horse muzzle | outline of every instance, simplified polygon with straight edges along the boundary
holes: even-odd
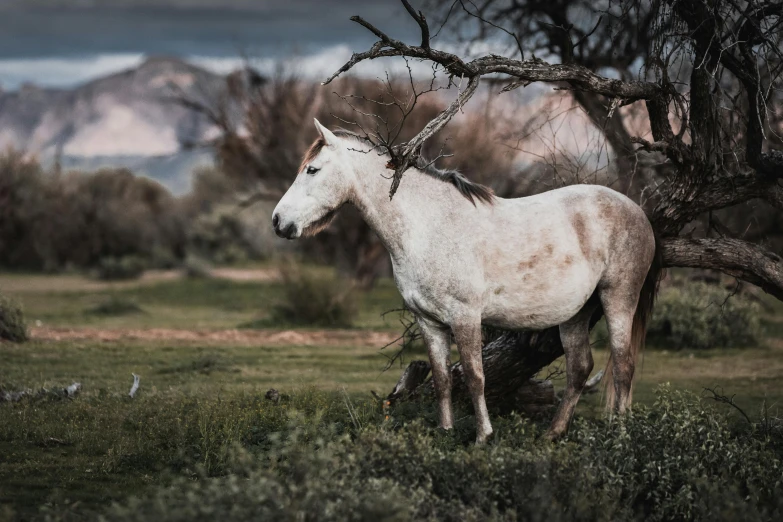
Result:
[[[297,228],[294,223],[290,223],[285,226],[281,225],[281,222],[279,214],[275,214],[272,220],[272,224],[276,234],[282,238],[289,239],[294,239],[297,235]]]

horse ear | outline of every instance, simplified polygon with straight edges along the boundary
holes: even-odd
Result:
[[[325,127],[316,119],[314,119],[315,126],[319,133],[326,143],[327,147],[332,148],[336,148],[338,143],[337,137],[330,130]]]

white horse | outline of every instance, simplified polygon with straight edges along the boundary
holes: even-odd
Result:
[[[642,345],[657,282],[656,241],[650,223],[641,208],[625,196],[599,185],[575,185],[519,199],[501,199],[485,187],[470,182],[459,173],[426,167],[409,169],[393,199],[389,199],[388,157],[378,154],[366,140],[346,131],[331,132],[315,120],[320,135],[305,156],[296,179],[273,212],[273,225],[278,235],[290,239],[313,235],[327,227],[339,208],[346,203],[353,203],[390,252],[396,282],[408,308],[416,317],[428,349],[439,407],[440,427],[452,428],[450,353],[451,333],[456,341],[476,416],[478,444],[493,434],[484,397],[481,326],[485,324],[506,329],[544,329],[558,324],[567,364],[567,388],[547,435],[552,439],[565,432],[593,364],[588,334],[590,316],[602,305],[608,326],[611,354],[607,375],[607,407],[622,414],[630,404],[635,358]]]

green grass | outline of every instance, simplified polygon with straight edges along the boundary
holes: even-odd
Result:
[[[173,393],[212,395],[219,393],[260,393],[270,388],[291,389],[304,385],[327,389],[345,389],[351,392],[369,393],[371,389],[381,392],[391,388],[398,377],[397,371],[382,372],[386,360],[377,346],[362,344],[342,346],[234,345],[230,344],[154,341],[127,341],[105,342],[90,340],[76,340],[56,342],[34,340],[22,345],[0,344],[0,383],[7,388],[31,388],[66,385],[76,380],[84,385],[84,395],[126,393],[132,384],[131,372],[141,376],[142,393],[156,393],[161,390]]]
[[[398,367],[382,373],[386,360],[377,342],[371,342],[370,331],[400,331],[396,314],[381,318],[382,311],[399,307],[401,299],[392,281],[382,280],[374,290],[361,296],[360,315],[353,329],[323,341],[314,329],[300,328],[304,341],[312,333],[317,342],[266,340],[234,342],[229,338],[182,341],[159,336],[148,340],[86,338],[58,340],[35,339],[23,345],[0,344],[0,387],[11,389],[65,386],[74,381],[83,383],[83,391],[74,401],[29,400],[15,405],[0,404],[0,521],[9,508],[22,518],[37,516],[45,505],[70,506],[78,502],[77,511],[102,510],[107,503],[167,482],[171,472],[186,475],[203,466],[213,474],[221,474],[234,443],[249,448],[264,447],[270,434],[282,429],[293,410],[325,410],[331,422],[350,425],[356,408],[371,423],[383,423],[383,417],[369,392],[388,393],[399,376]],[[87,285],[79,291],[77,276],[32,277],[16,275],[0,277],[0,284],[12,282],[10,295],[23,304],[29,324],[54,327],[104,329],[233,329],[242,324],[266,319],[283,290],[278,282],[237,282],[218,279],[176,280],[120,285]],[[783,403],[783,305],[774,301],[764,319],[768,340],[762,347],[689,352],[647,349],[639,368],[634,396],[636,403],[650,405],[656,400],[654,391],[662,382],[701,395],[704,388],[719,386],[756,420],[765,400],[774,415]],[[582,417],[601,419],[601,397],[597,394],[584,397],[577,412]],[[283,394],[282,410],[273,408],[262,396],[272,386]],[[462,405],[457,417],[461,432],[473,430],[469,407]],[[407,412],[430,426],[436,421],[433,407]],[[133,372],[141,376],[141,390],[134,400],[127,398]],[[606,351],[595,349],[596,370],[606,363]],[[731,408],[721,407],[738,423],[742,419]],[[290,326],[274,324],[276,330]],[[497,418],[500,431],[505,422]]]
[[[23,303],[28,322],[34,326],[38,320],[42,325],[59,327],[86,326],[105,328],[153,328],[157,327],[199,329],[235,328],[246,323],[261,323],[269,317],[274,305],[282,299],[283,291],[282,284],[275,282],[238,282],[222,279],[179,279],[151,284],[108,286],[95,290],[75,291],[66,276],[56,276],[66,290],[60,290],[54,285],[51,291],[41,290],[37,285],[34,292],[25,292],[18,283],[8,294]],[[354,327],[362,329],[395,329],[399,326],[393,318],[384,319],[380,316],[384,311],[401,306],[402,300],[392,280],[383,280],[369,293],[360,295],[359,307],[360,311]],[[134,303],[147,313],[121,315],[89,313],[106,300],[121,300]]]
[[[74,381],[81,382],[84,390],[74,401],[30,401],[13,405],[0,405],[0,504],[9,504],[22,513],[31,513],[47,502],[80,502],[88,506],[101,505],[163,479],[164,471],[204,462],[197,446],[204,444],[198,423],[204,421],[205,410],[223,410],[227,414],[248,408],[267,408],[264,393],[273,386],[286,395],[308,386],[329,390],[345,390],[354,399],[370,398],[369,389],[382,393],[391,388],[398,376],[396,371],[381,373],[385,360],[376,346],[233,346],[141,341],[104,343],[97,341],[43,342],[35,340],[23,345],[0,344],[0,383],[9,389],[65,386]],[[131,372],[141,375],[141,387],[134,401],[126,397],[132,381]]]

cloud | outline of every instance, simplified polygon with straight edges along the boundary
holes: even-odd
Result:
[[[71,87],[107,75],[139,66],[144,60],[146,55],[139,53],[122,53],[80,57],[16,59],[0,59],[0,86],[11,91],[28,82],[47,87]],[[281,64],[285,71],[312,80],[323,80],[337,70],[350,59],[353,50],[347,43],[327,47],[313,53],[272,58],[250,58],[249,63],[263,74],[273,75]],[[183,57],[187,62],[219,74],[226,74],[245,66],[245,58],[238,56],[213,57],[196,55]],[[365,62],[354,68],[351,73],[363,77],[384,77],[386,70],[391,74],[407,74],[406,63],[400,59],[379,59]],[[418,76],[431,75],[431,66],[417,61],[409,61],[413,73]]]
[[[308,79],[317,80],[325,79],[336,71],[349,60],[355,49],[346,44],[339,44],[305,55],[291,55],[275,58],[252,58],[248,60],[249,64],[263,74],[272,76],[281,65],[285,71]],[[384,77],[387,70],[391,74],[407,74],[407,69],[405,61],[401,59],[387,59],[369,60],[360,64],[351,70],[351,74],[364,77]],[[192,56],[185,59],[193,64],[219,74],[226,74],[245,65],[245,60],[240,57],[214,57]],[[431,75],[431,65],[410,59],[409,64],[415,76]]]
[[[0,86],[10,90],[18,88],[22,84],[28,82],[49,87],[69,87],[99,77],[137,66],[144,60],[144,55],[136,53],[124,53],[122,54],[106,54],[88,57],[68,58],[0,59]]]

